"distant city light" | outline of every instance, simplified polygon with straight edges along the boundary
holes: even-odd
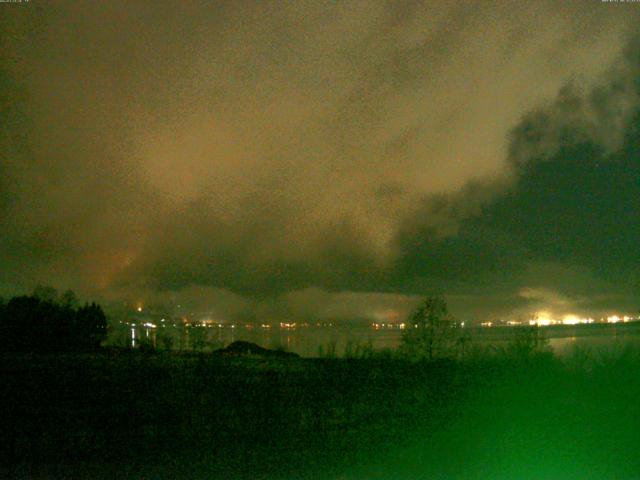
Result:
[[[563,318],[562,323],[565,325],[575,325],[580,323],[580,319],[577,316],[573,315],[567,315]]]
[[[594,323],[594,319],[592,318],[581,318],[575,315],[565,315],[562,320],[562,324],[565,325],[570,325],[587,324]]]
[[[560,323],[556,320],[552,319],[549,313],[545,311],[541,311],[536,313],[533,319],[528,322],[532,326],[547,326]]]
[[[407,325],[403,322],[399,323],[393,322],[380,323],[378,322],[373,322],[372,324],[371,322],[371,327],[376,330],[383,329],[405,329]],[[333,324],[329,322],[328,326],[333,326]],[[417,328],[417,324],[413,327]]]

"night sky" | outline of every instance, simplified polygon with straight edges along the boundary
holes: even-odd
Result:
[[[610,313],[637,314],[640,307],[640,38],[633,35],[640,19],[640,4],[581,1],[278,2],[32,2],[0,5],[0,295],[30,292],[37,283],[75,289],[82,298],[135,302],[167,310],[177,303],[227,319],[311,318],[378,319],[401,317],[425,294],[444,294],[458,318],[474,320],[527,317],[538,310],[594,316]]]

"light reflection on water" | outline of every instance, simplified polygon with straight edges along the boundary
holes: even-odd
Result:
[[[181,328],[177,327],[163,327],[151,328],[138,325],[134,327],[118,328],[111,332],[108,344],[137,348],[146,344],[162,349],[210,351],[223,347],[237,340],[248,341],[269,349],[281,349],[309,357],[317,356],[321,350],[325,352],[330,349],[341,355],[349,348],[370,346],[374,349],[395,348],[399,345],[401,333],[397,330],[376,331],[368,327],[352,327],[348,328],[328,327],[310,327],[294,329],[266,328],[255,327],[250,329],[241,326],[236,328],[198,327]]]
[[[612,335],[584,336],[580,337],[572,336],[573,337],[553,338],[549,338],[549,344],[555,353],[562,355],[570,354],[576,350],[585,349],[596,351],[605,350],[620,351],[628,346],[636,347],[640,346],[640,334],[629,334],[620,336]]]
[[[293,329],[267,328],[235,326],[237,328],[199,327],[182,328],[163,327],[151,328],[138,325],[117,327],[111,334],[108,344],[138,348],[145,345],[161,349],[211,351],[225,346],[236,340],[243,340],[255,343],[265,348],[286,350],[307,357],[314,357],[331,350],[340,357],[350,348],[396,349],[400,344],[402,331],[397,329],[386,329],[376,330],[367,326],[337,327],[309,327]],[[549,339],[549,345],[556,354],[561,355],[569,354],[577,349],[612,350],[622,349],[627,345],[640,346],[640,330],[622,335],[603,334],[599,335],[569,336]],[[472,336],[471,342],[481,346],[504,345],[509,341],[503,337],[498,339],[485,336]]]

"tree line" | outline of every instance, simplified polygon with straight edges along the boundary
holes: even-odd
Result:
[[[400,345],[400,352],[404,357],[414,359],[432,360],[444,358],[464,358],[470,342],[470,337],[460,329],[461,324],[455,320],[448,310],[446,302],[442,296],[427,296],[409,316],[406,321]],[[524,359],[533,355],[550,353],[548,342],[540,328],[536,326],[520,326],[513,329],[513,338],[499,352],[513,358]]]
[[[70,290],[59,296],[54,288],[48,287],[37,287],[32,294],[13,297],[7,302],[0,299],[0,350],[15,352],[48,353],[58,352],[96,350],[107,335],[107,319],[101,307],[95,303],[80,305],[75,294]]]

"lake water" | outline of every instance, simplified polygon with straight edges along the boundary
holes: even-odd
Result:
[[[402,329],[375,329],[370,326],[312,326],[288,328],[254,326],[250,328],[240,325],[233,326],[189,327],[152,327],[121,325],[112,331],[108,343],[121,346],[136,347],[146,344],[162,349],[211,351],[223,347],[236,340],[245,340],[270,349],[280,348],[307,357],[313,357],[332,352],[342,357],[346,351],[370,346],[376,350],[397,348],[401,342]],[[640,321],[632,324],[618,325],[586,325],[568,328],[543,327],[544,336],[549,340],[549,345],[556,354],[564,355],[578,349],[605,350],[619,350],[628,345],[640,347]],[[470,344],[505,346],[512,339],[516,328],[501,328],[467,329]]]

